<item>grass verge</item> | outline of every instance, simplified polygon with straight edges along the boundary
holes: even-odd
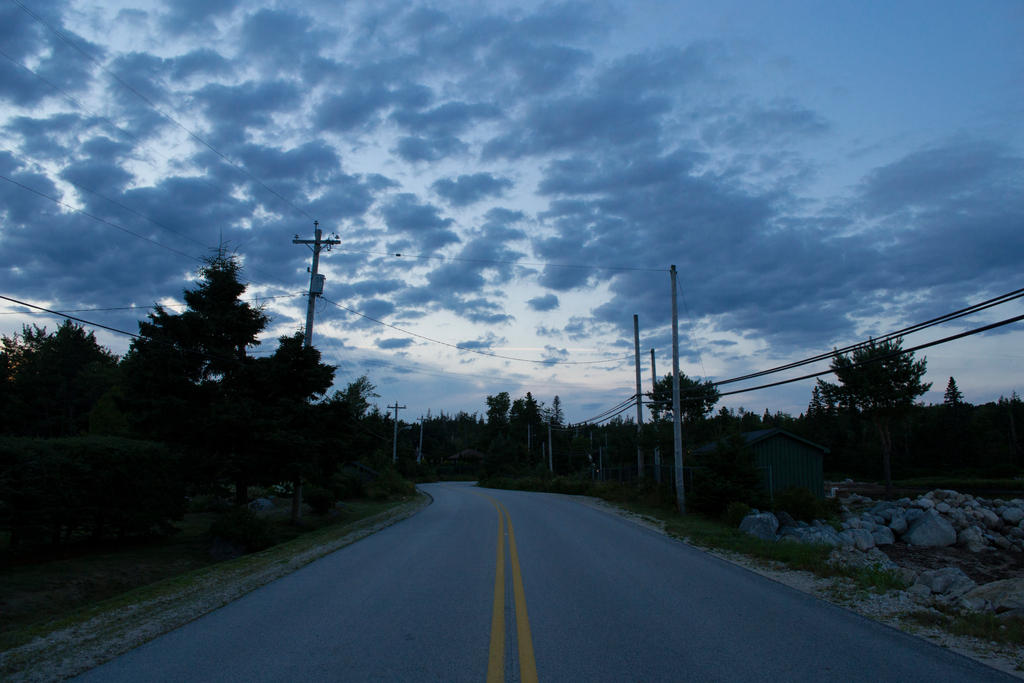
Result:
[[[4,649],[0,654],[0,678],[5,680],[26,679],[57,680],[75,675],[230,602],[257,588],[414,513],[430,501],[423,493],[412,497],[387,501],[369,501],[354,504],[345,523],[320,528],[259,552],[180,574],[92,604],[73,609],[55,618],[8,631],[4,638]]]
[[[917,625],[928,627],[937,627],[956,635],[973,637],[992,642],[1024,646],[1024,619],[1016,618],[1001,618],[991,613],[976,613],[972,612],[962,613],[933,610],[919,610],[907,614],[906,618]]]

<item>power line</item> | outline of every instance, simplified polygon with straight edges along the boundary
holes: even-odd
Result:
[[[81,209],[76,208],[69,204],[1,174],[0,180],[3,180],[76,213],[80,214],[142,240],[181,256],[202,263],[203,259],[181,251],[133,231]]]
[[[11,0],[16,4],[26,13],[35,20],[47,28],[63,42],[94,64],[125,88],[145,103],[153,110],[175,125],[193,139],[211,151],[226,163],[245,175],[290,207],[310,220],[315,220],[309,213],[294,204],[242,166],[235,163],[205,140],[160,108],[151,100],[109,69],[98,60],[41,17],[27,7],[19,0]]]
[[[96,312],[105,312],[135,310],[148,310],[150,307],[136,306],[123,306],[119,307],[111,307],[80,309],[64,309],[64,312],[71,313]],[[294,298],[300,296],[305,296],[304,292],[297,293],[257,297],[246,299],[239,299],[239,301],[248,302],[258,302],[267,300],[285,298]],[[159,304],[163,308],[180,308],[188,306],[188,304]],[[13,315],[21,313],[20,311],[2,311],[0,315]]]
[[[632,355],[610,359],[591,361],[564,361],[552,359],[548,360],[540,359],[531,359],[508,356],[465,347],[428,337],[393,325],[377,319],[353,309],[347,307],[324,297],[320,297],[325,301],[338,308],[362,317],[375,323],[395,330],[404,334],[461,351],[471,352],[479,355],[508,360],[533,363],[544,365],[589,365],[616,362],[632,358]]]
[[[946,343],[994,329],[1020,321],[1024,319],[1024,314],[1017,316],[933,341],[897,351],[854,364],[850,367],[858,367],[890,358]],[[727,396],[770,388],[796,382],[819,377],[833,373],[832,369],[763,385],[727,392],[722,392],[718,396]]]
[[[884,342],[916,332],[984,310],[1024,297],[1024,287],[1007,293],[902,329],[887,334],[873,341]],[[772,368],[712,383],[715,387],[768,375],[825,360],[856,350],[868,345],[871,341],[862,341],[857,343],[808,358]]]

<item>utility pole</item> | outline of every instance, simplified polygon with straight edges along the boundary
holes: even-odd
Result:
[[[656,401],[657,381],[657,377],[655,361],[655,349],[651,347],[650,351],[652,368],[652,401]],[[654,452],[655,478],[657,483],[661,484],[661,468],[660,447],[655,445]]]
[[[341,244],[339,239],[322,240],[322,231],[319,227],[318,221],[314,221],[315,235],[313,240],[300,240],[296,233],[292,244],[304,244],[312,246],[313,256],[312,266],[309,270],[311,274],[306,323],[304,338],[304,345],[307,349],[311,347],[313,322],[316,297],[321,296],[323,292],[325,277],[318,274],[319,254],[325,247],[328,251],[334,244]],[[302,479],[301,474],[297,474],[293,482],[292,511],[292,521],[297,522],[301,519],[302,507]]]
[[[673,389],[672,402],[673,406],[674,436],[674,476],[676,491],[676,501],[679,512],[685,514],[686,510],[683,467],[682,432],[680,402],[680,383],[677,296],[677,273],[675,265],[671,265],[670,276],[672,289],[671,296],[672,323]]]
[[[643,421],[642,408],[643,410],[641,377],[638,314],[633,314],[634,332],[635,360],[636,401],[637,423],[637,457],[638,479],[644,479],[644,461],[641,441]]]
[[[396,404],[393,406],[387,406],[388,410],[394,410],[395,414],[393,444],[393,463],[397,463],[397,446],[398,424],[398,411],[407,407],[403,405],[399,406],[396,399]]]
[[[552,429],[550,421],[548,424],[548,449],[549,470],[552,474],[554,473],[553,466],[552,433]]]
[[[422,460],[423,434],[423,416],[419,420],[420,425],[419,436],[419,442],[416,453],[416,461],[418,465]]]
[[[322,239],[322,231],[319,227],[318,221],[314,221],[315,235],[314,240],[300,239],[296,234],[292,244],[303,244],[311,246],[313,254],[312,265],[310,269],[311,274],[306,323],[304,338],[304,347],[311,347],[314,314],[315,310],[315,299],[323,294],[325,276],[318,274],[319,257],[322,250],[329,250],[334,245],[340,244],[340,240],[335,238]]]

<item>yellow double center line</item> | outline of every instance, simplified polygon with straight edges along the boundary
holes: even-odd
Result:
[[[497,558],[487,679],[488,683],[498,683],[504,681],[505,627],[505,588],[504,529],[507,524],[509,552],[511,564],[520,675],[520,680],[526,683],[536,683],[538,679],[521,572],[513,526],[507,511],[501,503],[489,496],[479,493],[491,501],[498,511]]]

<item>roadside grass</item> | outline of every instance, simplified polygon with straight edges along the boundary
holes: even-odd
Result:
[[[36,637],[83,623],[99,615],[122,608],[156,601],[200,587],[222,582],[228,578],[258,573],[275,564],[284,565],[315,548],[326,546],[359,528],[361,522],[413,500],[406,497],[382,501],[360,500],[345,502],[336,515],[324,517],[310,516],[299,526],[288,524],[288,506],[272,511],[271,538],[274,545],[262,551],[218,562],[211,558],[208,531],[216,513],[190,513],[178,524],[179,532],[171,536],[88,555],[78,548],[79,554],[32,563],[8,556],[0,574],[0,601],[5,615],[0,622],[0,653],[21,646]]]
[[[992,642],[1024,646],[1024,618],[999,618],[996,614],[971,612],[959,613],[954,611],[926,610],[919,610],[905,614],[906,619],[920,626],[940,628],[955,635],[974,637]]]

